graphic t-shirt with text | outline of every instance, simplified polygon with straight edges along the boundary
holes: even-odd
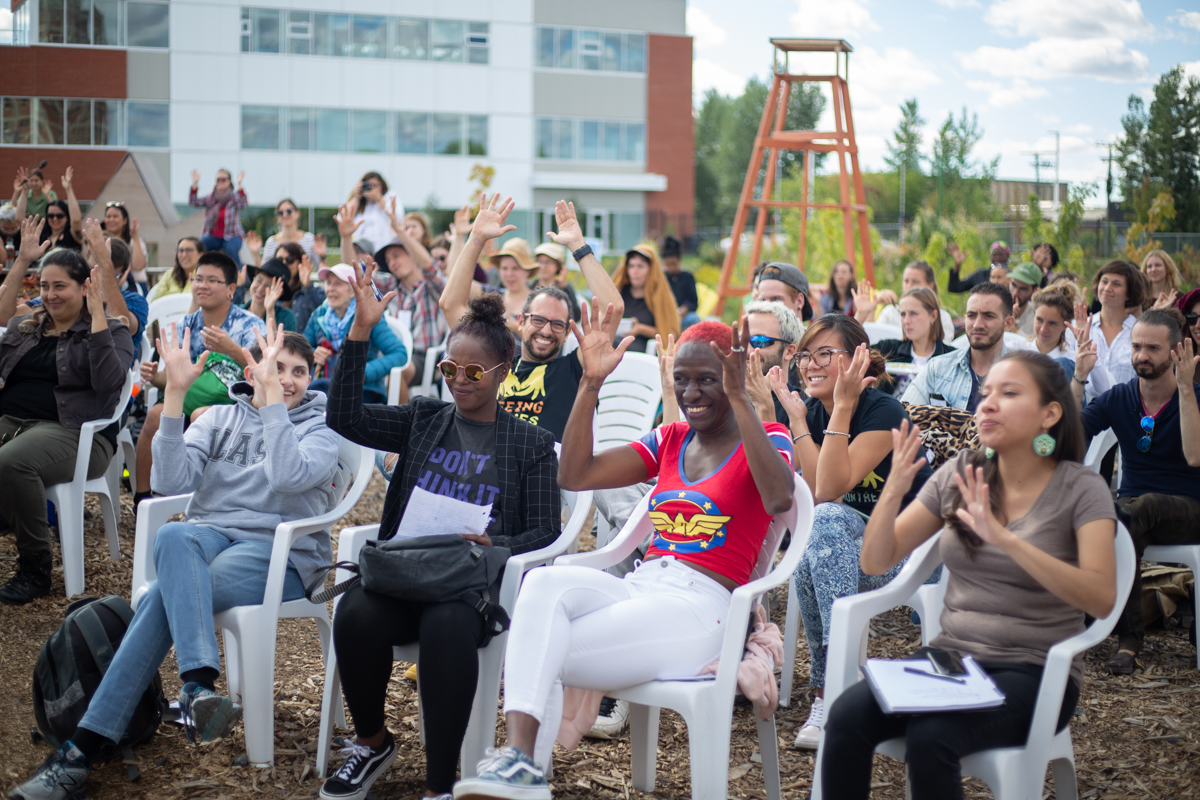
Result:
[[[456,413],[452,422],[422,468],[416,486],[429,492],[448,496],[462,501],[480,505],[495,504],[500,492],[498,470],[495,457],[496,423],[492,422],[479,422],[467,419]],[[494,508],[487,529],[489,534],[501,532],[499,519]]]
[[[560,442],[582,378],[583,368],[576,353],[571,353],[546,363],[519,361],[515,369],[509,373],[500,389],[499,398],[501,407],[518,418],[551,432],[556,442]]]

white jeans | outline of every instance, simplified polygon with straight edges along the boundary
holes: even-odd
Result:
[[[658,679],[692,677],[719,655],[732,594],[722,584],[668,556],[643,563],[622,579],[600,570],[582,567],[547,567],[531,571],[521,586],[507,643],[504,676],[504,710],[527,713],[543,724],[538,739],[552,742],[562,715],[562,686],[605,691],[619,689]]]

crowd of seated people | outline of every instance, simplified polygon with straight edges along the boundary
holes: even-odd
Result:
[[[216,690],[221,671],[211,614],[262,600],[275,524],[324,512],[340,437],[389,454],[378,461],[388,481],[379,538],[392,537],[415,490],[452,479],[492,512],[484,533],[465,538],[520,554],[546,546],[560,534],[559,489],[588,490],[615,532],[647,494],[656,528],[628,562],[614,569],[538,568],[525,579],[512,614],[504,667],[506,742],[479,765],[477,778],[455,780],[478,677],[475,651],[491,638],[482,616],[467,604],[407,602],[353,586],[337,606],[333,639],[355,736],[318,794],[325,800],[363,798],[399,755],[386,708],[394,645],[420,643],[418,692],[424,721],[426,797],[549,800],[548,757],[564,711],[564,687],[603,693],[652,680],[692,677],[719,655],[731,592],[748,581],[771,518],[789,509],[798,479],[815,498],[812,529],[788,589],[799,597],[813,701],[794,746],[823,750],[826,797],[868,797],[874,747],[903,736],[914,796],[956,796],[965,755],[1024,742],[1048,649],[1123,603],[1117,643],[1104,668],[1119,675],[1136,670],[1146,640],[1138,580],[1128,598],[1115,596],[1115,520],[1127,525],[1140,558],[1148,546],[1200,542],[1200,388],[1195,381],[1200,295],[1183,291],[1169,256],[1106,263],[1092,280],[1100,310],[1092,316],[1049,244],[1018,261],[997,241],[990,267],[956,282],[965,299],[965,347],[955,349],[932,269],[922,261],[906,266],[902,294],[857,290],[852,262],[839,261],[814,317],[807,278],[797,266],[771,261],[755,269],[751,295],[735,325],[694,318],[695,282],[681,277],[676,241],[666,270],[652,241],[627,250],[611,278],[587,243],[571,203],[559,201],[552,240],[535,248],[510,236],[513,203],[484,195],[474,219],[457,215],[449,238],[435,240],[423,215],[402,212],[380,174],[368,173],[336,217],[344,263],[326,265],[325,242],[299,229],[295,203],[277,204],[278,234],[249,244],[254,263],[239,276],[241,189],[222,171],[210,196],[204,238],[180,240],[174,266],[151,291],[151,299],[188,290],[193,307],[178,325],[159,332],[155,355],[138,353],[148,305],[136,286],[138,233],[120,207],[107,207],[103,224],[80,217],[67,174],[63,226],[29,213],[18,222],[20,245],[0,295],[0,469],[20,491],[0,504],[18,545],[18,563],[0,601],[22,605],[50,593],[52,557],[43,487],[69,479],[81,422],[112,412],[131,365],[163,393],[138,437],[134,497],[194,492],[185,520],[160,529],[153,554],[158,575],[77,731],[12,794],[18,798],[68,798],[84,784],[99,754],[120,738],[131,705],[175,646],[189,738],[208,743],[231,733],[242,707]],[[834,602],[890,583],[916,548],[941,530],[940,553],[949,573],[937,647],[972,654],[1009,700],[990,712],[886,715],[864,681],[824,707],[825,672]],[[662,424],[629,445],[593,451],[598,391],[630,350],[644,350],[656,340],[663,392]],[[973,414],[979,440],[935,469],[909,412],[927,406]],[[328,533],[296,541],[282,597],[295,600],[332,555]],[[410,388],[435,346],[446,400],[404,394],[400,405],[385,404],[391,370],[408,361],[403,387]],[[1088,438],[1112,429],[1123,468],[1115,502],[1102,476],[1082,464]],[[722,520],[720,538],[681,538],[669,519],[698,505]],[[88,475],[103,473],[116,449],[116,425],[94,438]],[[1057,727],[1070,720],[1083,682],[1079,660],[1064,693]],[[40,299],[17,304],[22,283],[39,260]],[[871,342],[863,322],[898,325],[901,338]],[[896,390],[887,363],[911,365],[908,387]],[[566,283],[568,256],[578,265],[587,295]],[[491,248],[500,286],[478,280]],[[470,475],[449,465],[450,452],[471,453]],[[295,298],[320,292],[301,324]],[[414,352],[392,331],[405,314]],[[610,697],[600,716],[620,717]]]

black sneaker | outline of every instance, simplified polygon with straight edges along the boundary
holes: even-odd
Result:
[[[51,573],[53,562],[52,552],[40,552],[32,554],[19,554],[18,571],[7,583],[0,587],[0,602],[12,605],[24,605],[49,594],[51,589]]]
[[[13,800],[65,800],[76,796],[83,788],[90,773],[90,767],[81,751],[68,741],[59,749],[54,751],[30,777],[27,781],[11,790],[7,796]]]
[[[387,731],[385,740],[379,748],[373,748],[354,741],[342,748],[341,752],[346,760],[338,771],[325,781],[319,792],[319,797],[323,800],[361,800],[366,797],[373,783],[388,770],[397,757],[398,752],[392,735]]]

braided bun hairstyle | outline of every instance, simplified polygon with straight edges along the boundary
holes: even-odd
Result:
[[[516,351],[514,336],[507,328],[505,307],[502,297],[496,293],[490,292],[469,301],[467,312],[451,330],[447,343],[456,336],[465,335],[477,339],[496,360],[511,365]]]

